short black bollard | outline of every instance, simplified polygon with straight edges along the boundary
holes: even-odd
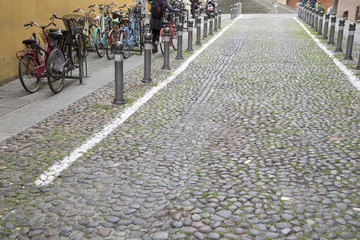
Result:
[[[145,39],[144,43],[145,47],[144,54],[144,77],[142,81],[142,82],[147,83],[148,83],[152,82],[151,75],[151,60],[152,42],[152,35],[149,33],[147,33],[146,32],[144,40]]]
[[[207,34],[208,22],[208,18],[205,14],[204,19],[204,26],[203,35],[203,39],[207,39]]]
[[[196,18],[196,23],[197,21],[196,25],[197,29],[196,35],[197,34],[196,40],[196,44],[199,45],[201,45],[201,18],[200,16]]]
[[[193,36],[193,23],[192,21],[188,21],[188,49],[187,47],[186,51],[194,51],[193,48],[192,44]]]
[[[217,24],[218,15],[218,11],[215,11],[214,18],[214,32],[217,32],[218,22]]]
[[[180,23],[178,23],[177,26],[177,57],[176,55],[175,59],[184,59],[182,55],[182,50],[183,34],[183,25]]]
[[[337,43],[337,48],[336,46],[335,52],[342,52],[342,44],[344,29],[345,23],[345,19],[340,19],[339,22],[338,36]]]
[[[231,19],[235,18],[232,16],[234,16],[233,5],[230,5],[230,15]],[[211,18],[210,15],[209,17]]]
[[[220,9],[218,12],[218,29],[219,29],[223,28],[221,26],[221,16],[222,12]]]
[[[119,41],[114,42],[115,54],[115,97],[113,101],[112,102],[113,104],[122,105],[126,103],[126,102],[123,96],[123,43]]]
[[[356,24],[354,23],[350,23],[349,26],[349,32],[347,46],[346,51],[346,55],[344,59],[345,60],[353,60],[352,55],[352,51],[354,39],[355,30],[356,28]]]
[[[318,27],[319,17],[319,12],[317,9],[315,12],[315,16],[314,31],[317,32],[318,31]]]
[[[209,17],[210,18],[209,21],[210,19],[209,30],[209,34],[207,35],[213,35],[213,14],[211,13]]]
[[[324,12],[322,11],[320,11],[320,15],[319,26],[317,35],[322,35],[323,22],[323,18]]]
[[[309,8],[310,7],[306,6],[306,16],[305,23],[309,25],[310,21],[308,20],[310,19],[309,14],[310,16],[309,12]]]
[[[167,27],[163,30],[164,42],[164,63],[162,67],[162,69],[171,69],[170,64],[169,66],[170,56],[170,29],[171,28]]]
[[[335,32],[336,16],[332,16],[331,18],[330,31],[329,40],[328,44],[331,45],[335,44],[334,39]]]
[[[315,10],[313,7],[311,10],[311,28],[315,29],[314,28],[315,18]]]
[[[329,23],[329,19],[330,15],[328,14],[329,13],[325,14],[325,21],[324,30],[324,34],[322,39],[324,40],[328,39],[328,35],[327,37],[328,33]]]

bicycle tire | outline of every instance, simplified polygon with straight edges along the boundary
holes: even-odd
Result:
[[[116,32],[114,31],[113,30],[110,34],[110,35],[107,42],[106,50],[106,54],[108,59],[111,60],[114,58],[114,51],[115,51],[114,47],[114,43],[117,39]]]
[[[84,63],[87,56],[87,51],[86,44],[84,47],[85,42],[84,39],[84,35],[82,34],[78,34],[77,37],[77,41],[78,49],[77,55],[79,66],[78,65],[79,71],[79,79],[80,83],[82,83],[82,79],[84,70],[83,62]],[[84,50],[86,50],[86,54],[85,55]]]
[[[62,52],[58,49],[55,49],[50,52],[46,67],[47,74],[48,84],[50,88],[53,93],[59,93],[62,89],[64,85],[65,78],[65,74],[63,72],[63,65],[65,61],[65,58]]]
[[[126,29],[122,34],[121,32],[120,40],[122,41],[123,45],[123,55],[124,59],[125,59],[129,58],[130,54],[130,48],[131,48],[128,44],[128,33]]]
[[[164,44],[163,46],[164,42],[163,32],[164,28],[163,27],[160,31],[159,38],[159,46],[162,54],[164,54]]]
[[[87,40],[88,38],[87,45],[88,49],[94,51],[95,48],[94,43],[94,37],[95,37],[94,35],[96,27],[95,25],[91,25],[91,26],[88,33]]]
[[[29,54],[26,55],[20,58],[18,70],[19,73],[20,81],[24,89],[29,92],[32,93],[36,92],[39,88],[40,83],[40,79],[35,76],[34,77],[33,69],[38,65],[33,56]]]
[[[174,27],[171,34],[170,40],[170,44],[176,52],[177,48],[177,42],[178,44],[177,40],[177,36],[178,38],[177,33],[176,27]]]
[[[105,55],[105,46],[102,42],[101,40],[102,40],[101,34],[102,35],[100,30],[99,28],[96,32],[95,37],[96,41],[95,44],[95,48],[97,53],[100,59],[101,58]]]

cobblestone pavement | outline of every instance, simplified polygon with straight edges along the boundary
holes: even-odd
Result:
[[[0,144],[1,161],[0,190],[0,239],[311,239],[360,239],[360,183],[359,170],[360,140],[359,129],[360,95],[333,63],[317,46],[293,18],[241,18],[212,45],[191,63],[190,67],[144,105],[141,109],[97,146],[85,154],[51,184],[43,187],[35,187],[34,180],[55,161],[59,161],[91,134],[99,130],[125,106],[115,106],[110,103],[113,98],[113,83],[89,95],[35,126]],[[162,61],[159,57],[154,63],[153,77],[157,82],[145,86],[140,82],[143,69],[139,68],[126,76],[126,97],[128,104],[168,76],[168,71],[159,69]],[[172,60],[172,67],[176,68],[181,62]]]

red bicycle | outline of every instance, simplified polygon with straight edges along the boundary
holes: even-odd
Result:
[[[22,43],[26,46],[26,50],[17,51],[16,56],[19,60],[19,64],[18,71],[21,83],[25,90],[31,93],[36,92],[39,88],[40,82],[40,78],[47,77],[46,70],[46,66],[49,55],[52,50],[55,49],[59,39],[63,37],[61,29],[46,29],[52,25],[56,26],[53,21],[45,26],[40,26],[37,22],[31,21],[23,26],[25,27],[31,27],[35,26],[41,28],[42,30],[40,34],[42,39],[44,43],[44,49],[40,45],[40,39],[36,37],[36,33],[33,33],[33,36],[29,39],[22,41]]]
[[[172,46],[174,50],[177,50],[177,31],[176,27],[175,14],[165,11],[164,16],[165,14],[164,19],[168,20],[164,22],[165,27],[161,28],[159,36],[160,49],[162,53],[163,55],[164,53],[164,34],[163,32],[166,27],[169,27],[170,29],[170,46]]]

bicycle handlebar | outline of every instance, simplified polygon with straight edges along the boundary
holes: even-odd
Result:
[[[56,26],[56,24],[52,21],[47,25],[45,26],[41,26],[33,20],[32,20],[28,23],[24,24],[24,27],[29,27],[27,26],[32,27],[34,25],[42,29],[48,28],[51,24],[52,25]],[[54,17],[50,18],[50,20],[53,20],[51,19]]]

